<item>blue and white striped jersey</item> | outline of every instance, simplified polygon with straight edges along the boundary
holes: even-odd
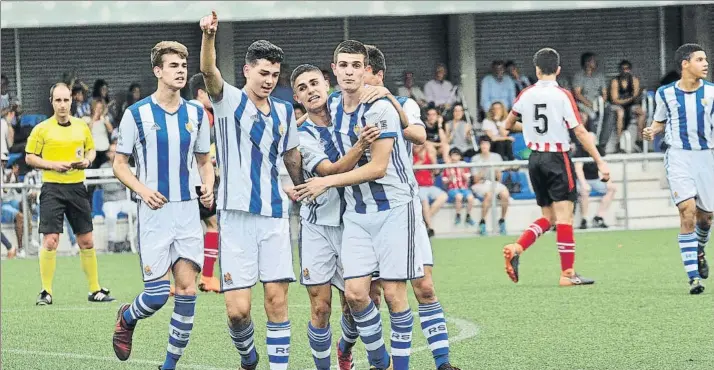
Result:
[[[266,115],[260,112],[244,91],[224,82],[222,100],[212,101],[214,114],[214,127],[216,135],[216,156],[221,178],[217,196],[217,208],[225,210],[237,210],[275,218],[288,218],[290,201],[282,188],[279,176],[279,168],[284,167],[283,158],[284,153],[298,146],[299,141],[292,104],[272,97],[268,99],[271,109],[270,113]]]
[[[400,120],[397,112],[388,99],[381,99],[371,104],[360,104],[353,113],[347,113],[343,110],[342,95],[332,94],[328,100],[328,105],[334,127],[333,141],[340,155],[344,155],[357,142],[360,130],[367,125],[373,125],[379,127],[381,131],[380,138],[395,138],[385,177],[377,180],[345,188],[345,200],[347,204],[346,212],[354,212],[363,214],[387,210],[407,203],[411,201],[416,190],[414,183],[409,179],[413,178],[412,159],[408,154],[400,125]],[[359,161],[357,167],[365,165],[372,157],[368,150]]]
[[[680,89],[677,82],[660,87],[655,94],[656,106],[654,121],[665,122],[665,143],[672,147],[687,150],[695,150],[714,149],[714,84],[703,80],[701,85],[697,90],[689,92]]]
[[[409,125],[418,125],[426,127],[421,118],[421,110],[416,102],[412,98],[400,96],[395,96],[396,100],[400,103],[409,121]],[[407,152],[410,157],[412,156],[413,143],[406,139],[406,144]]]
[[[198,197],[194,187],[200,184],[194,153],[204,154],[210,152],[210,137],[208,117],[201,106],[182,99],[177,112],[169,113],[159,106],[153,95],[143,99],[127,108],[120,123],[117,148],[117,152],[127,155],[134,155],[137,169],[137,178],[150,189],[158,191],[171,202],[192,200]]]
[[[303,160],[303,169],[305,179],[312,177],[319,176],[315,171],[318,165],[323,161],[337,162],[340,157],[339,153],[332,140],[333,130],[333,124],[327,127],[316,125],[308,119],[298,129],[300,148]],[[301,217],[306,221],[317,225],[334,226],[340,226],[343,209],[343,196],[344,189],[331,188],[317,198],[314,202],[303,204],[300,210]]]

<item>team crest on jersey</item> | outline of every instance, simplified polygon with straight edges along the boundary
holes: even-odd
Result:
[[[709,106],[711,104],[712,100],[708,98],[702,98],[701,100],[701,104],[704,106]]]
[[[354,131],[355,135],[359,135],[361,130],[361,128],[359,124],[355,124],[353,131]]]
[[[190,118],[185,126],[185,127],[188,132],[194,132],[197,126],[197,122],[193,122]]]
[[[150,266],[149,265],[145,265],[144,268],[144,274],[147,276],[151,276],[153,274]]]
[[[279,133],[282,137],[285,133],[286,129],[286,125],[282,124],[280,124],[279,127]]]
[[[226,285],[233,285],[233,282],[232,277],[230,273],[225,273],[223,276],[223,280]]]
[[[310,280],[310,274],[308,268],[305,268],[303,271],[303,276],[304,280]]]

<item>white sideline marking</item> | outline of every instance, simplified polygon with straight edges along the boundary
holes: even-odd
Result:
[[[83,359],[97,361],[112,362],[116,363],[119,360],[114,357],[104,357],[72,353],[50,352],[5,348],[4,352],[22,355],[79,359]],[[113,305],[105,305],[101,306],[79,306],[57,307],[2,309],[2,313],[10,313],[35,312],[43,311],[47,312],[70,311],[104,311],[113,312],[117,308]],[[458,331],[457,335],[449,338],[449,343],[456,343],[476,337],[480,330],[477,324],[467,320],[452,316],[448,316],[446,321],[453,324]],[[181,363],[182,368],[201,370],[233,370],[228,368],[221,368],[204,365]],[[139,359],[129,359],[128,363],[151,365],[158,365],[158,362]],[[428,344],[412,348],[412,353],[415,353],[429,350]],[[205,305],[200,309],[225,309],[225,305]],[[310,308],[310,305],[302,304],[294,304],[288,306],[292,308]],[[356,365],[367,363],[366,359],[354,361]],[[415,326],[418,331],[419,325],[418,320],[415,320]],[[381,312],[388,312],[384,306]],[[331,367],[337,370],[337,364]],[[415,317],[418,317],[418,312],[414,312]],[[312,367],[304,370],[314,370]]]
[[[105,357],[88,355],[73,353],[54,352],[36,351],[20,349],[8,349],[6,348],[2,350],[5,352],[22,355],[33,356],[39,356],[76,359],[85,360],[109,362],[116,363],[120,362],[116,357]],[[234,370],[234,368],[221,368],[203,365],[193,364],[189,364],[181,362],[180,368],[203,370]],[[136,364],[157,366],[161,364],[157,361],[153,361],[138,359],[129,359],[127,363],[132,364]]]

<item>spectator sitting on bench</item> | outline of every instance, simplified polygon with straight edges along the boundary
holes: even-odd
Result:
[[[461,224],[461,212],[463,199],[466,198],[467,205],[465,221],[467,225],[471,226],[476,225],[471,216],[474,200],[474,196],[469,188],[470,179],[471,175],[468,169],[463,167],[457,168],[448,168],[443,171],[443,182],[447,185],[449,200],[454,201],[455,213],[455,225]],[[454,148],[450,150],[447,163],[454,164],[464,163],[462,159],[462,155],[458,148]]]
[[[134,215],[136,210],[136,204],[127,198],[126,186],[119,182],[102,184],[101,186],[104,191],[103,195],[104,201],[103,206],[103,210],[105,217],[105,222],[107,233],[108,247],[108,251],[113,252],[118,252],[127,251],[130,249],[123,240],[117,240],[117,236],[116,227],[118,214],[122,213]],[[100,168],[112,168],[112,165],[116,150],[116,142],[111,143],[107,152],[108,161],[103,164]]]
[[[473,184],[471,189],[475,195],[482,199],[482,213],[479,228],[480,235],[486,235],[486,220],[493,202],[494,194],[500,199],[501,209],[501,217],[499,220],[499,233],[505,236],[506,232],[505,220],[508,208],[510,198],[510,194],[505,185],[501,183],[501,169],[494,168],[495,183],[489,179],[489,169],[473,167],[472,172]],[[499,163],[503,162],[502,157],[497,153],[490,152],[491,145],[491,141],[489,137],[484,135],[479,140],[480,153],[472,157],[471,164],[484,164]]]
[[[423,169],[415,171],[415,177],[419,188],[418,192],[422,205],[422,213],[428,232],[429,237],[433,236],[434,232],[431,221],[433,216],[439,211],[448,198],[447,193],[437,186],[435,186],[434,176],[440,172],[439,170],[433,170]],[[414,165],[428,165],[437,163],[436,152],[427,150],[426,145],[413,145],[413,161]]]
[[[591,190],[595,190],[598,194],[603,195],[598,208],[596,215],[592,220],[591,227],[600,228],[608,228],[608,225],[604,222],[604,218],[607,213],[616,193],[616,188],[611,179],[607,182],[602,182],[600,178],[596,164],[592,162],[585,163],[581,162],[575,162],[575,170],[578,182],[577,188],[578,192],[582,218],[581,222],[580,229],[587,229],[587,221],[589,206],[589,199]],[[574,157],[589,158],[587,152],[583,149],[581,145],[571,145],[575,151]],[[601,156],[605,156],[605,151],[603,147],[599,145],[597,147]],[[594,141],[595,139],[594,134],[591,134]]]

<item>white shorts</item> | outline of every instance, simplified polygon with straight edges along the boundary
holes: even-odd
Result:
[[[143,277],[145,282],[159,279],[164,276],[180,257],[196,264],[201,269],[203,264],[204,245],[203,232],[199,217],[198,203],[194,200],[179,202],[168,202],[159,209],[153,211],[145,202],[140,202],[138,209],[137,232],[139,239],[138,247]]]
[[[414,203],[415,212],[417,220],[416,221],[416,231],[415,238],[416,236],[417,249],[421,250],[422,261],[424,265],[433,266],[433,256],[431,243],[428,234],[427,228],[423,218],[423,214],[422,205],[418,198],[415,198]]]
[[[422,252],[417,246],[417,221],[423,217],[415,212],[414,201],[385,211],[363,214],[348,211],[344,215],[344,228],[342,242],[342,257],[345,279],[369,276],[376,272],[380,272],[380,278],[384,280],[403,281],[421,278],[424,274]]]
[[[669,148],[665,154],[664,162],[672,198],[676,205],[693,198],[696,200],[696,206],[701,210],[707,212],[714,212],[714,150],[685,150],[673,148]]]
[[[484,181],[473,185],[471,188],[474,194],[480,198],[482,198],[488,193],[492,191],[494,181],[488,180],[484,180]],[[500,182],[495,182],[495,189],[493,190],[495,195],[498,195],[505,191],[507,192],[508,190],[505,185]]]
[[[285,218],[275,218],[234,210],[218,210],[219,243],[219,260],[221,291],[228,291],[253,287],[259,279],[262,283],[277,282],[295,282],[295,277],[292,262],[292,250],[290,241],[289,220]]]
[[[299,241],[299,250],[301,269],[301,284],[307,286],[317,286],[329,283],[344,292],[343,267],[340,258],[340,252],[342,240],[343,227],[317,225],[301,219],[301,227]]]

